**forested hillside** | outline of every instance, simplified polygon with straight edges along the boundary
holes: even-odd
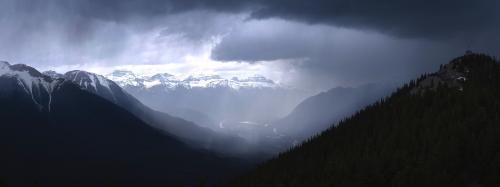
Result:
[[[232,181],[228,186],[498,186],[500,179],[500,66],[497,60],[487,55],[469,53],[453,60],[449,64],[441,66],[438,72],[425,75],[405,85],[386,98],[358,112],[351,117],[336,124],[326,131],[295,148],[278,156],[243,176]]]

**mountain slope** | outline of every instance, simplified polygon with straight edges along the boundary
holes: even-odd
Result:
[[[0,151],[0,184],[8,186],[108,186],[112,185],[135,186],[163,186],[180,182],[190,182],[200,177],[214,177],[226,172],[234,171],[232,166],[238,166],[230,159],[221,159],[209,153],[192,149],[173,138],[149,126],[129,112],[102,98],[81,89],[78,85],[63,79],[53,79],[40,73],[31,67],[23,65],[12,65],[2,62],[0,66]]]
[[[500,182],[500,103],[500,67],[499,62],[488,56],[480,54],[466,54],[441,67],[439,72],[423,76],[398,90],[390,97],[366,108],[316,137],[292,150],[281,155],[233,182],[230,186],[497,186]]]
[[[244,154],[248,154],[250,147],[245,143],[243,139],[223,134],[217,133],[207,128],[201,127],[193,123],[180,118],[174,117],[168,114],[156,111],[144,105],[134,97],[126,92],[114,82],[108,79],[103,76],[88,72],[76,70],[65,73],[64,77],[79,85],[85,90],[102,97],[116,104],[129,111],[147,123],[172,135],[178,138],[185,143],[197,148],[215,151],[219,153],[242,156]]]

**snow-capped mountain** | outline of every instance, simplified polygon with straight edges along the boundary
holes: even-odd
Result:
[[[42,74],[33,68],[25,65],[21,64],[10,65],[8,62],[0,61],[0,77],[7,78],[2,80],[6,84],[2,86],[2,92],[8,92],[14,89],[21,88],[26,94],[30,96],[35,105],[41,110],[46,110],[50,111],[51,108],[52,96],[53,91],[65,80],[61,79],[55,79],[48,76]],[[10,86],[8,82],[16,84]]]
[[[64,78],[64,74],[56,73],[58,72],[50,70],[48,71],[42,72],[42,74],[49,76],[55,79],[62,78]]]
[[[125,94],[117,84],[101,75],[79,70],[73,70],[75,71],[70,71],[64,74],[64,78],[73,82],[77,84],[84,89],[100,96],[119,105],[120,105],[123,98],[128,96],[128,94]]]
[[[178,88],[230,88],[236,90],[244,88],[275,88],[280,87],[280,85],[271,80],[261,76],[257,75],[243,79],[240,79],[236,77],[229,79],[224,78],[218,75],[191,75],[184,79],[179,78],[173,75],[166,73],[156,74],[152,76],[137,75],[130,71],[117,70],[106,76],[109,79],[114,81],[124,88],[131,87],[145,89],[156,87],[164,88],[168,90],[172,90]]]
[[[110,86],[111,82],[104,77],[103,76],[92,73],[87,72],[78,70],[74,70],[76,71],[72,71],[65,73],[64,77],[65,77],[74,82],[87,89],[92,89],[97,91],[101,88],[97,86],[101,86],[107,90],[110,90]]]

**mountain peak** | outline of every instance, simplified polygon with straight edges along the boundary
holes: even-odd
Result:
[[[413,94],[428,90],[435,90],[440,85],[447,85],[448,87],[455,88],[460,91],[463,91],[463,86],[465,82],[469,80],[471,73],[477,72],[478,68],[485,67],[494,67],[496,60],[492,57],[484,54],[474,53],[469,51],[464,55],[454,59],[448,63],[440,66],[439,70],[435,73],[430,74],[424,76],[417,81],[416,87],[415,87],[409,92]]]
[[[152,76],[153,77],[170,77],[174,76],[174,75],[167,73],[159,73]]]
[[[240,81],[245,82],[258,82],[274,84],[276,83],[272,80],[265,77],[261,75],[255,75],[250,77],[249,77],[245,79],[240,80]]]
[[[177,79],[174,75],[167,73],[158,73],[160,74],[156,74],[151,77],[150,78],[150,79],[163,81],[168,80],[177,80]]]
[[[460,72],[467,73],[478,67],[480,67],[486,65],[488,66],[493,64],[491,63],[496,61],[494,57],[485,54],[479,53],[475,53],[468,51],[465,55],[458,57],[454,59],[449,63],[443,66],[448,68],[449,69],[453,69]]]
[[[43,74],[34,68],[23,64],[17,64],[11,65],[5,61],[0,64],[0,77],[4,78],[8,81],[13,81],[17,82],[17,86],[27,94],[31,97],[32,101],[37,105],[39,109],[46,108],[49,112],[51,108],[52,93],[63,81],[54,80],[49,76]]]
[[[50,77],[54,79],[64,78],[64,75],[55,71],[49,70],[50,71],[45,71],[41,73],[43,74]]]
[[[22,71],[26,72],[30,75],[34,77],[47,77],[34,68],[26,65],[24,64],[13,64],[15,65],[10,65],[10,69],[14,70],[15,71]]]
[[[99,91],[99,89],[103,87],[104,88],[108,90],[110,90],[110,81],[103,76],[89,72],[78,70],[73,70],[75,71],[70,71],[64,74],[65,78],[87,89],[90,87],[95,91]]]
[[[185,81],[200,81],[209,80],[218,79],[222,79],[222,77],[218,75],[209,75],[201,74],[199,75],[192,75],[185,79]]]
[[[2,61],[0,63],[0,76],[3,75],[18,77],[24,79],[32,79],[36,78],[41,79],[45,81],[50,82],[52,81],[50,77],[39,72],[39,71],[32,67],[28,66],[24,64],[18,64],[10,65],[8,62]]]

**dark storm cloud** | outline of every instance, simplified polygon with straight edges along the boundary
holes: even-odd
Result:
[[[253,15],[257,18],[278,17],[303,21],[310,23],[323,23],[365,29],[363,28],[372,29],[400,36],[419,37],[445,37],[456,34],[478,34],[493,30],[498,31],[500,18],[500,2],[491,0],[417,0],[384,0],[380,1],[366,0],[319,0],[315,1],[285,0],[274,0],[272,1],[265,1],[266,5],[263,9],[256,11]]]
[[[194,10],[211,10],[221,12],[251,11],[253,18],[265,18],[276,17],[312,23],[337,25],[362,29],[371,29],[403,37],[446,37],[453,35],[481,34],[484,32],[499,31],[500,13],[500,2],[492,0],[387,0],[380,1],[366,0],[311,0],[307,1],[299,0],[130,0],[126,1],[116,0],[66,0],[33,1],[20,0],[26,2],[28,9],[35,9],[43,3],[51,2],[59,4],[63,8],[80,15],[86,17],[118,21],[135,17],[148,17],[167,14],[171,14]]]
[[[476,36],[500,31],[500,2],[492,0],[387,0],[380,1],[366,0],[311,0],[307,1],[299,0],[131,0],[125,1],[117,0],[4,0],[1,6],[13,10],[10,14],[29,13],[33,12],[41,14],[31,18],[42,22],[45,16],[58,19],[71,19],[78,27],[75,33],[84,35],[92,31],[91,24],[95,19],[116,22],[125,22],[131,19],[138,19],[146,21],[155,17],[197,10],[206,10],[218,12],[227,12],[231,13],[246,12],[250,13],[252,18],[257,19],[277,17],[314,24],[324,24],[361,29],[368,29],[403,37],[443,38],[460,36],[474,40]]]
[[[254,7],[255,3],[251,1],[225,0],[129,0],[125,1],[121,0],[72,0],[63,3],[69,7],[78,7],[78,13],[86,17],[108,20],[115,21],[122,21],[128,19],[140,17],[152,17],[187,12],[195,10],[209,10],[217,12],[225,12],[234,13]]]
[[[405,37],[445,37],[458,34],[466,35],[471,34],[480,34],[484,32],[499,31],[500,13],[500,2],[492,0],[387,0],[380,1],[366,0],[311,0],[307,1],[299,0],[130,0],[126,1],[118,0],[49,0],[45,1],[35,0],[17,0],[15,4],[25,10],[30,11],[46,8],[51,11],[64,11],[69,14],[76,14],[83,17],[117,21],[121,21],[138,17],[152,17],[160,15],[179,13],[194,10],[212,10],[218,12],[232,12],[247,11],[251,12],[253,18],[266,18],[275,17],[300,21],[308,23],[328,24],[365,29],[370,29]],[[59,8],[64,10],[53,10]]]

